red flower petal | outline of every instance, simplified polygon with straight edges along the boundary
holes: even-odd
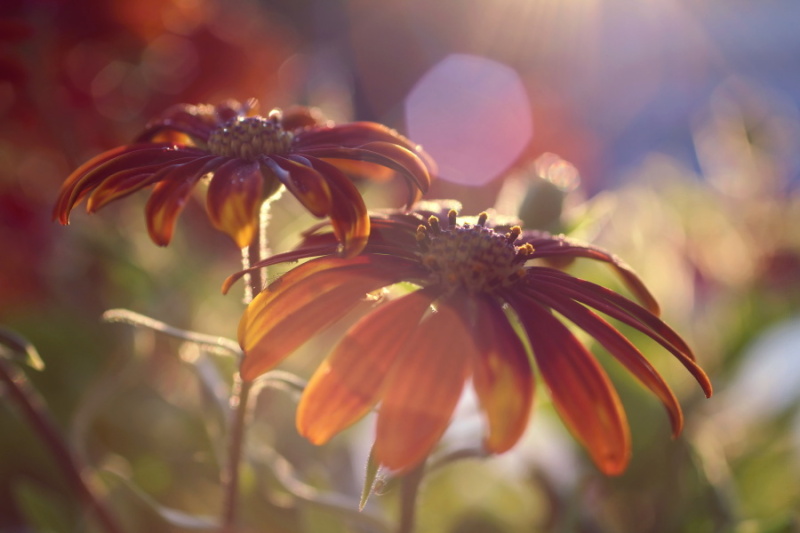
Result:
[[[343,244],[342,257],[353,257],[362,251],[367,243],[370,233],[370,219],[361,194],[349,179],[338,169],[333,165],[321,160],[310,158],[309,163],[313,168],[325,176],[329,183],[332,199],[331,210],[328,214],[335,236]]]
[[[151,239],[158,245],[165,246],[170,242],[174,229],[176,219],[185,206],[189,196],[197,183],[204,174],[203,170],[206,164],[204,158],[197,161],[173,168],[165,174],[154,188],[145,208],[148,229]]]
[[[581,257],[609,263],[620,277],[625,285],[642,304],[647,310],[656,315],[660,314],[659,304],[633,269],[617,256],[597,247],[568,239],[564,237],[548,237],[524,239],[525,241],[533,245],[535,250],[532,258]]]
[[[161,138],[172,133],[184,134],[197,139],[207,141],[213,128],[220,125],[211,120],[214,116],[211,112],[211,106],[207,105],[176,104],[168,109],[159,117],[149,122],[137,138],[137,142],[146,142]]]
[[[106,161],[87,170],[81,180],[80,187],[84,189],[94,188],[101,182],[117,172],[139,167],[150,166],[164,167],[185,161],[209,156],[206,152],[192,148],[184,147],[160,143],[162,144],[134,145],[128,146],[126,151],[110,160]]]
[[[299,152],[304,155],[328,160],[345,159],[378,164],[392,169],[400,173],[409,183],[409,207],[417,200],[421,192],[426,192],[429,188],[431,181],[430,175],[421,159],[412,151],[395,144],[383,142],[372,142],[356,148],[332,147],[306,148]]]
[[[214,227],[228,234],[240,248],[248,246],[254,238],[258,222],[258,214],[262,199],[263,180],[258,162],[252,162],[239,159],[231,159],[215,171],[207,192],[206,201],[208,215]]]
[[[295,138],[295,147],[302,150],[306,148],[324,145],[331,145],[355,148],[362,147],[367,143],[378,142],[384,142],[400,146],[412,152],[421,159],[429,175],[436,175],[437,167],[434,160],[418,145],[389,127],[378,123],[361,121],[328,128],[314,128],[298,133]]]
[[[176,167],[197,160],[196,156],[180,158],[167,164],[160,164],[141,166],[119,171],[104,178],[94,190],[88,198],[86,208],[87,212],[94,213],[109,203],[153,184],[159,181]]]
[[[71,173],[62,185],[53,213],[53,218],[59,220],[60,223],[67,224],[69,220],[69,214],[74,205],[87,194],[91,187],[87,188],[83,187],[86,173],[96,167],[100,166],[122,154],[130,152],[133,147],[127,146],[123,146],[102,153],[94,157],[79,167]]]
[[[331,243],[321,245],[317,248],[304,248],[273,255],[252,265],[248,268],[231,275],[224,281],[221,290],[222,294],[227,294],[233,284],[247,274],[275,264],[295,262],[304,259],[321,256],[331,256],[335,255],[338,248],[338,243],[334,238]]]
[[[126,171],[137,168],[155,166],[161,168],[170,166],[175,163],[184,161],[190,158],[204,156],[204,152],[192,149],[178,148],[172,145],[160,144],[156,145],[130,145],[111,150],[95,157],[80,167],[70,175],[62,186],[54,211],[54,215],[63,224],[67,224],[70,210],[81,200],[95,188],[102,185],[105,180],[119,172]]]
[[[435,293],[423,289],[384,304],[363,318],[350,329],[331,354],[316,371],[303,394],[297,410],[297,426],[300,433],[315,444],[323,444],[333,436],[365,415],[377,401],[385,377],[405,343],[412,334],[424,312],[429,308]]]
[[[431,314],[417,326],[402,355],[389,374],[378,417],[374,453],[378,463],[392,470],[402,472],[418,464],[425,459],[444,432],[459,398],[473,359],[476,355],[472,332],[465,326],[458,310],[446,304],[438,305],[438,312]]]
[[[562,323],[536,301],[516,293],[510,294],[508,299],[520,319],[529,339],[539,369],[549,389],[554,406],[577,439],[583,444],[600,470],[608,475],[617,475],[623,472],[628,463],[631,451],[630,435],[626,418],[615,389],[598,363],[586,349]]]
[[[112,201],[117,200],[157,182],[164,173],[172,170],[173,166],[165,167],[161,165],[151,165],[120,171],[110,176],[101,182],[98,187],[93,190],[87,200],[86,211],[90,213],[94,213]]]
[[[371,142],[358,147],[358,149],[378,154],[378,158],[370,153],[368,161],[373,157],[375,162],[380,162],[383,157],[388,159],[386,165],[401,173],[406,178],[412,178],[409,182],[409,199],[407,205],[408,209],[425,193],[429,190],[431,183],[430,167],[420,158],[418,153],[394,144],[383,142]],[[388,164],[389,161],[394,161],[394,165]]]
[[[365,121],[359,121],[328,127],[313,128],[297,133],[294,144],[298,148],[304,148],[325,145],[332,145],[350,147],[357,147],[369,142],[381,141],[400,145],[411,150],[416,149],[416,145],[396,131],[382,124]]]
[[[519,440],[527,425],[530,415],[534,390],[534,379],[530,361],[525,347],[509,322],[500,304],[489,298],[479,300],[477,323],[481,331],[475,338],[479,352],[473,366],[473,383],[482,408],[488,420],[488,433],[485,444],[486,448],[493,453],[501,453],[508,450]]]
[[[332,211],[332,195],[328,184],[324,175],[311,167],[307,161],[303,162],[276,155],[270,155],[264,163],[286,187],[303,205],[307,210],[317,217],[323,217]]]
[[[535,298],[540,300],[572,321],[593,337],[630,371],[637,378],[660,399],[667,411],[671,422],[673,437],[677,437],[681,432],[683,424],[683,416],[681,408],[674,394],[658,372],[644,357],[634,345],[609,323],[587,308],[570,299],[564,297],[551,289],[542,288],[530,292],[535,293]]]
[[[362,301],[367,293],[406,279],[409,272],[419,268],[415,264],[377,256],[360,256],[351,260],[329,257],[312,260],[290,271],[257,295],[247,308],[240,321],[238,333],[239,342],[245,354],[240,370],[243,379],[249,381],[271,369],[313,335],[336,321]]]
[[[363,253],[387,255],[414,262],[418,261],[418,246],[415,236],[420,220],[414,217],[415,224],[408,224],[405,220],[401,223],[395,220],[386,220],[379,217],[370,217],[370,233],[367,244],[364,248]],[[300,245],[293,250],[273,255],[252,265],[247,269],[236,273],[228,277],[223,284],[221,292],[226,293],[235,282],[247,273],[276,264],[301,260],[324,255],[332,255],[337,252],[338,240],[332,232],[316,232],[322,228],[327,228],[331,225],[329,220],[304,233],[304,238]],[[428,271],[419,264],[419,272],[406,281],[424,280]]]
[[[673,354],[695,378],[703,389],[706,396],[710,397],[713,392],[713,387],[707,375],[695,361],[695,356],[683,339],[659,318],[635,303],[609,289],[587,281],[576,278],[552,269],[533,267],[528,270],[532,282],[538,286],[544,284],[551,285],[564,294],[634,328],[647,335]]]
[[[286,131],[317,127],[326,120],[321,111],[317,108],[311,108],[304,106],[296,106],[286,108],[282,110],[282,116],[280,120],[281,127]]]
[[[181,135],[186,135],[196,141],[207,142],[213,129],[217,128],[237,117],[252,116],[256,114],[258,104],[255,99],[249,99],[243,103],[233,100],[227,100],[215,106],[204,104],[199,105],[183,104],[176,104],[168,109],[158,117],[147,124],[145,130],[137,137],[137,142],[154,141]]]

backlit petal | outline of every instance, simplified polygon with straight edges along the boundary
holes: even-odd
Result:
[[[365,415],[377,401],[386,375],[407,340],[412,334],[424,312],[428,309],[435,294],[428,290],[422,289],[384,304],[364,317],[349,330],[330,355],[317,370],[311,379],[300,401],[297,412],[297,425],[299,433],[315,444],[321,444]]]
[[[629,461],[631,450],[630,435],[625,414],[613,385],[595,359],[564,325],[547,310],[535,301],[516,293],[508,298],[528,335],[538,368],[549,390],[554,406],[578,441],[582,443],[600,470],[608,475],[617,475],[623,472]]]
[[[188,156],[206,155],[196,150],[177,149],[171,145],[162,144],[148,145],[135,144],[116,148],[100,154],[83,164],[70,175],[62,186],[54,210],[54,216],[63,224],[68,223],[69,213],[74,206],[108,177],[118,172],[145,166],[164,166]]]
[[[93,213],[113,201],[126,196],[158,181],[160,177],[159,171],[171,170],[171,167],[155,166],[146,166],[117,172],[101,182],[88,198],[86,208],[87,212]]]
[[[321,160],[310,158],[309,163],[316,170],[325,176],[328,182],[332,197],[331,210],[328,214],[335,235],[342,244],[342,257],[353,257],[363,250],[370,234],[370,219],[361,194],[349,179],[338,169],[333,165]]]
[[[183,209],[193,189],[204,174],[205,161],[201,159],[195,162],[182,165],[171,169],[154,188],[146,205],[145,210],[149,234],[152,240],[157,244],[165,246],[170,242],[174,229],[175,222],[178,216]]]
[[[421,220],[403,214],[399,221],[394,219],[384,219],[376,216],[370,217],[370,234],[363,253],[387,255],[417,263],[420,272],[412,277],[408,281],[423,280],[429,272],[423,265],[418,263],[418,246],[415,236],[416,228]],[[339,242],[333,233],[318,231],[323,228],[328,229],[331,224],[329,220],[306,232],[300,245],[293,250],[273,255],[254,264],[249,268],[236,273],[228,277],[223,284],[222,292],[227,293],[231,286],[245,274],[273,265],[285,262],[292,262],[313,257],[336,254]],[[407,223],[406,217],[417,223]]]
[[[409,272],[417,269],[414,264],[376,256],[361,256],[351,260],[329,257],[312,260],[290,271],[257,295],[247,308],[240,321],[238,333],[239,342],[245,354],[240,371],[243,379],[252,380],[275,366],[312,336],[339,319],[363,300],[368,293],[406,278]]]
[[[232,159],[217,169],[209,185],[206,198],[207,210],[209,217],[214,227],[228,234],[240,248],[248,246],[254,238],[258,222],[258,214],[262,199],[262,180],[259,163],[236,159]]]
[[[416,150],[422,153],[422,149],[400,134],[397,131],[379,123],[364,121],[351,122],[330,127],[311,128],[298,133],[295,138],[295,145],[299,148],[305,148],[323,145],[332,145],[350,147],[357,147],[370,142],[386,142],[396,144],[411,150]]]
[[[370,154],[365,160],[372,160],[377,163],[383,164],[383,158],[396,163],[392,165],[386,165],[403,174],[407,179],[412,178],[409,182],[410,196],[419,198],[420,193],[425,193],[429,190],[431,183],[431,172],[419,154],[409,149],[391,143],[381,142],[371,142],[358,147],[358,149],[378,154],[378,158]],[[410,199],[408,207],[413,203]]]
[[[438,311],[430,315],[418,326],[389,375],[379,412],[374,453],[378,463],[392,470],[402,472],[422,462],[429,454],[446,429],[469,373],[471,361],[475,356],[473,334],[464,324],[458,310],[448,305],[438,305]]]
[[[707,375],[695,361],[695,356],[683,339],[662,320],[634,302],[602,286],[570,276],[564,273],[552,269],[533,267],[528,272],[534,284],[549,284],[566,295],[634,328],[647,335],[673,354],[689,371],[702,387],[707,397],[712,396],[713,388]]]
[[[332,209],[332,195],[328,184],[324,175],[307,164],[281,156],[271,155],[266,159],[265,164],[274,172],[276,176],[310,213],[318,217],[326,216]]]
[[[534,246],[535,251],[532,258],[553,258],[566,257],[573,258],[580,257],[608,263],[612,266],[625,285],[642,305],[652,313],[656,315],[660,314],[659,304],[632,268],[619,257],[598,247],[561,236],[555,237],[548,235],[540,238],[529,238],[523,239]]]
[[[231,275],[223,282],[221,292],[225,295],[229,291],[233,284],[247,274],[258,271],[263,268],[277,264],[295,262],[304,259],[326,255],[335,255],[338,248],[338,244],[334,238],[331,243],[327,243],[314,248],[304,248],[293,250],[279,254],[275,254],[252,265],[248,268]]]
[[[85,174],[91,169],[102,165],[118,156],[131,150],[130,146],[122,146],[117,148],[104,152],[94,157],[80,166],[68,176],[62,186],[53,211],[53,218],[58,220],[61,224],[67,224],[69,220],[69,214],[74,205],[80,201],[91,189],[91,187],[84,187]]]
[[[207,141],[212,129],[217,125],[210,119],[214,118],[212,105],[177,104],[167,109],[157,118],[148,122],[143,132],[137,137],[137,141],[142,142],[152,141],[167,137],[172,133],[184,134],[190,137]]]
[[[409,150],[391,143],[373,142],[357,148],[335,147],[304,148],[301,153],[308,156],[329,160],[333,162],[337,159],[344,159],[379,164],[398,172],[409,182],[409,206],[414,203],[421,193],[428,191],[431,181],[431,177],[422,160]]]
[[[92,214],[111,202],[126,196],[136,191],[158,182],[175,167],[197,160],[198,156],[190,156],[177,159],[167,164],[150,165],[137,167],[120,171],[108,176],[96,187],[87,200],[86,210]],[[214,159],[207,156],[208,160]]]
[[[674,394],[658,372],[644,357],[634,345],[609,323],[587,308],[556,292],[543,288],[535,291],[536,298],[542,301],[572,321],[593,337],[610,353],[618,360],[637,378],[660,399],[667,411],[670,418],[673,436],[677,437],[681,431],[683,423],[683,416],[681,408]]]
[[[384,142],[400,146],[412,152],[421,159],[429,174],[437,175],[437,167],[435,161],[422,147],[403,136],[393,129],[378,123],[362,121],[339,125],[329,128],[312,128],[297,134],[295,138],[295,146],[303,150],[311,147],[323,145],[333,145],[357,148],[371,142]]]
[[[144,131],[137,138],[138,142],[156,141],[165,138],[172,138],[178,135],[185,135],[196,141],[205,143],[213,130],[237,117],[253,116],[257,112],[258,102],[254,99],[249,99],[243,103],[233,100],[226,100],[216,105],[200,104],[202,105],[177,104],[164,111],[161,115],[147,124]]]
[[[131,145],[126,152],[88,170],[82,178],[82,188],[93,188],[110,176],[120,171],[139,167],[155,165],[163,167],[193,159],[200,158],[208,155],[207,153],[193,148],[179,147],[163,143],[148,145]]]
[[[501,453],[508,450],[518,441],[525,429],[529,419],[534,390],[534,378],[530,360],[523,344],[506,317],[501,305],[493,300],[486,298],[479,301],[477,329],[479,333],[475,335],[478,351],[478,355],[473,366],[473,383],[481,405],[488,422],[488,434],[484,444],[490,452]]]

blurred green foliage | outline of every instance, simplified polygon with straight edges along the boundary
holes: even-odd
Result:
[[[170,248],[155,248],[144,231],[143,196],[135,196],[91,218],[76,212],[71,228],[50,223],[51,203],[64,176],[87,157],[130,139],[149,116],[176,101],[251,96],[330,105],[329,114],[350,119],[353,109],[376,109],[398,89],[385,69],[363,79],[362,91],[373,90],[371,102],[350,102],[351,87],[309,83],[307,92],[297,90],[305,46],[327,31],[305,15],[315,2],[232,2],[218,18],[218,3],[210,1],[153,3],[83,2],[70,14],[41,2],[9,2],[12,18],[30,26],[32,38],[19,45],[9,30],[2,37],[4,63],[21,67],[28,77],[0,79],[0,249],[0,324],[32,341],[45,364],[45,370],[21,369],[26,380],[40,393],[76,456],[88,465],[87,478],[128,531],[213,531],[221,505],[220,472],[224,459],[227,396],[236,364],[232,358],[141,328],[100,321],[107,308],[128,308],[184,329],[233,338],[243,305],[238,285],[225,297],[218,292],[222,281],[239,267],[240,254],[225,237],[209,227],[200,201],[188,204]],[[526,439],[503,457],[455,460],[433,470],[422,482],[418,512],[418,533],[663,533],[684,532],[779,533],[800,531],[800,366],[800,194],[790,178],[800,121],[768,98],[753,103],[755,91],[721,91],[704,99],[692,133],[698,168],[671,154],[649,152],[613,186],[590,195],[583,187],[558,187],[535,162],[522,161],[512,172],[482,189],[440,184],[437,193],[456,195],[467,206],[498,207],[538,227],[590,240],[620,255],[639,272],[662,304],[664,319],[688,339],[715,385],[715,396],[707,401],[678,363],[635,331],[621,327],[671,383],[686,413],[685,434],[672,441],[663,409],[597,346],[593,347],[618,388],[632,427],[634,452],[629,470],[613,480],[600,475],[552,414],[543,385]],[[318,449],[299,437],[294,428],[295,389],[264,387],[255,403],[242,471],[241,532],[389,532],[398,515],[398,481],[382,477],[362,512],[359,507],[371,438],[370,418]],[[0,390],[0,533],[100,531],[4,389]],[[559,120],[537,122],[541,151],[566,148],[584,163],[599,140],[583,143],[587,131],[566,128],[574,118],[555,105],[534,110]],[[270,240],[276,250],[288,249],[313,221],[297,206],[280,200],[274,204]],[[473,450],[481,440],[477,414],[467,407],[459,413],[441,446],[444,451]],[[307,344],[282,368],[306,379],[342,330],[342,325]],[[623,290],[608,270],[579,261],[570,267],[573,274]],[[355,2],[342,2],[360,32],[351,37],[359,43],[371,36]],[[769,360],[758,343],[782,326],[789,328]],[[370,205],[392,202],[395,189],[365,190]],[[176,62],[154,73],[151,58],[160,52]],[[177,61],[188,42],[196,65]],[[96,67],[105,77],[80,81],[81,74]],[[183,82],[165,86],[161,77],[183,73]],[[396,118],[396,108],[386,103],[382,119]],[[747,379],[755,367],[763,371],[758,381]],[[539,89],[543,101],[564,103]],[[594,168],[580,168],[588,183]]]

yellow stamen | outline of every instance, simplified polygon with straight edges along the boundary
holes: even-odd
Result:
[[[232,122],[213,131],[209,137],[208,144],[209,151],[215,155],[240,158],[248,160],[254,160],[263,155],[282,154],[290,150],[293,137],[291,132],[283,130],[281,123],[281,113],[274,109],[267,118],[259,117],[238,118]]]
[[[517,227],[512,228],[510,233],[504,234],[497,233],[493,229],[485,227],[488,217],[487,213],[481,213],[475,225],[457,224],[457,211],[451,210],[448,214],[449,229],[443,231],[436,216],[431,216],[428,221],[429,227],[422,225],[417,229],[417,238],[422,254],[422,262],[441,282],[454,288],[464,288],[471,292],[486,292],[501,287],[506,287],[518,281],[526,273],[522,266],[533,252],[533,246],[527,243],[517,246],[512,243],[521,235],[521,229]]]

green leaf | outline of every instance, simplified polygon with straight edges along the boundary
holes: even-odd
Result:
[[[43,370],[45,366],[35,347],[26,339],[20,335],[10,330],[0,327],[0,356],[5,357],[18,362],[21,362],[36,370]]]
[[[370,451],[366,467],[366,474],[359,504],[359,511],[363,510],[369,498],[376,490],[378,486],[382,485],[383,477],[379,477],[380,465],[375,461],[374,454],[374,444]]]

